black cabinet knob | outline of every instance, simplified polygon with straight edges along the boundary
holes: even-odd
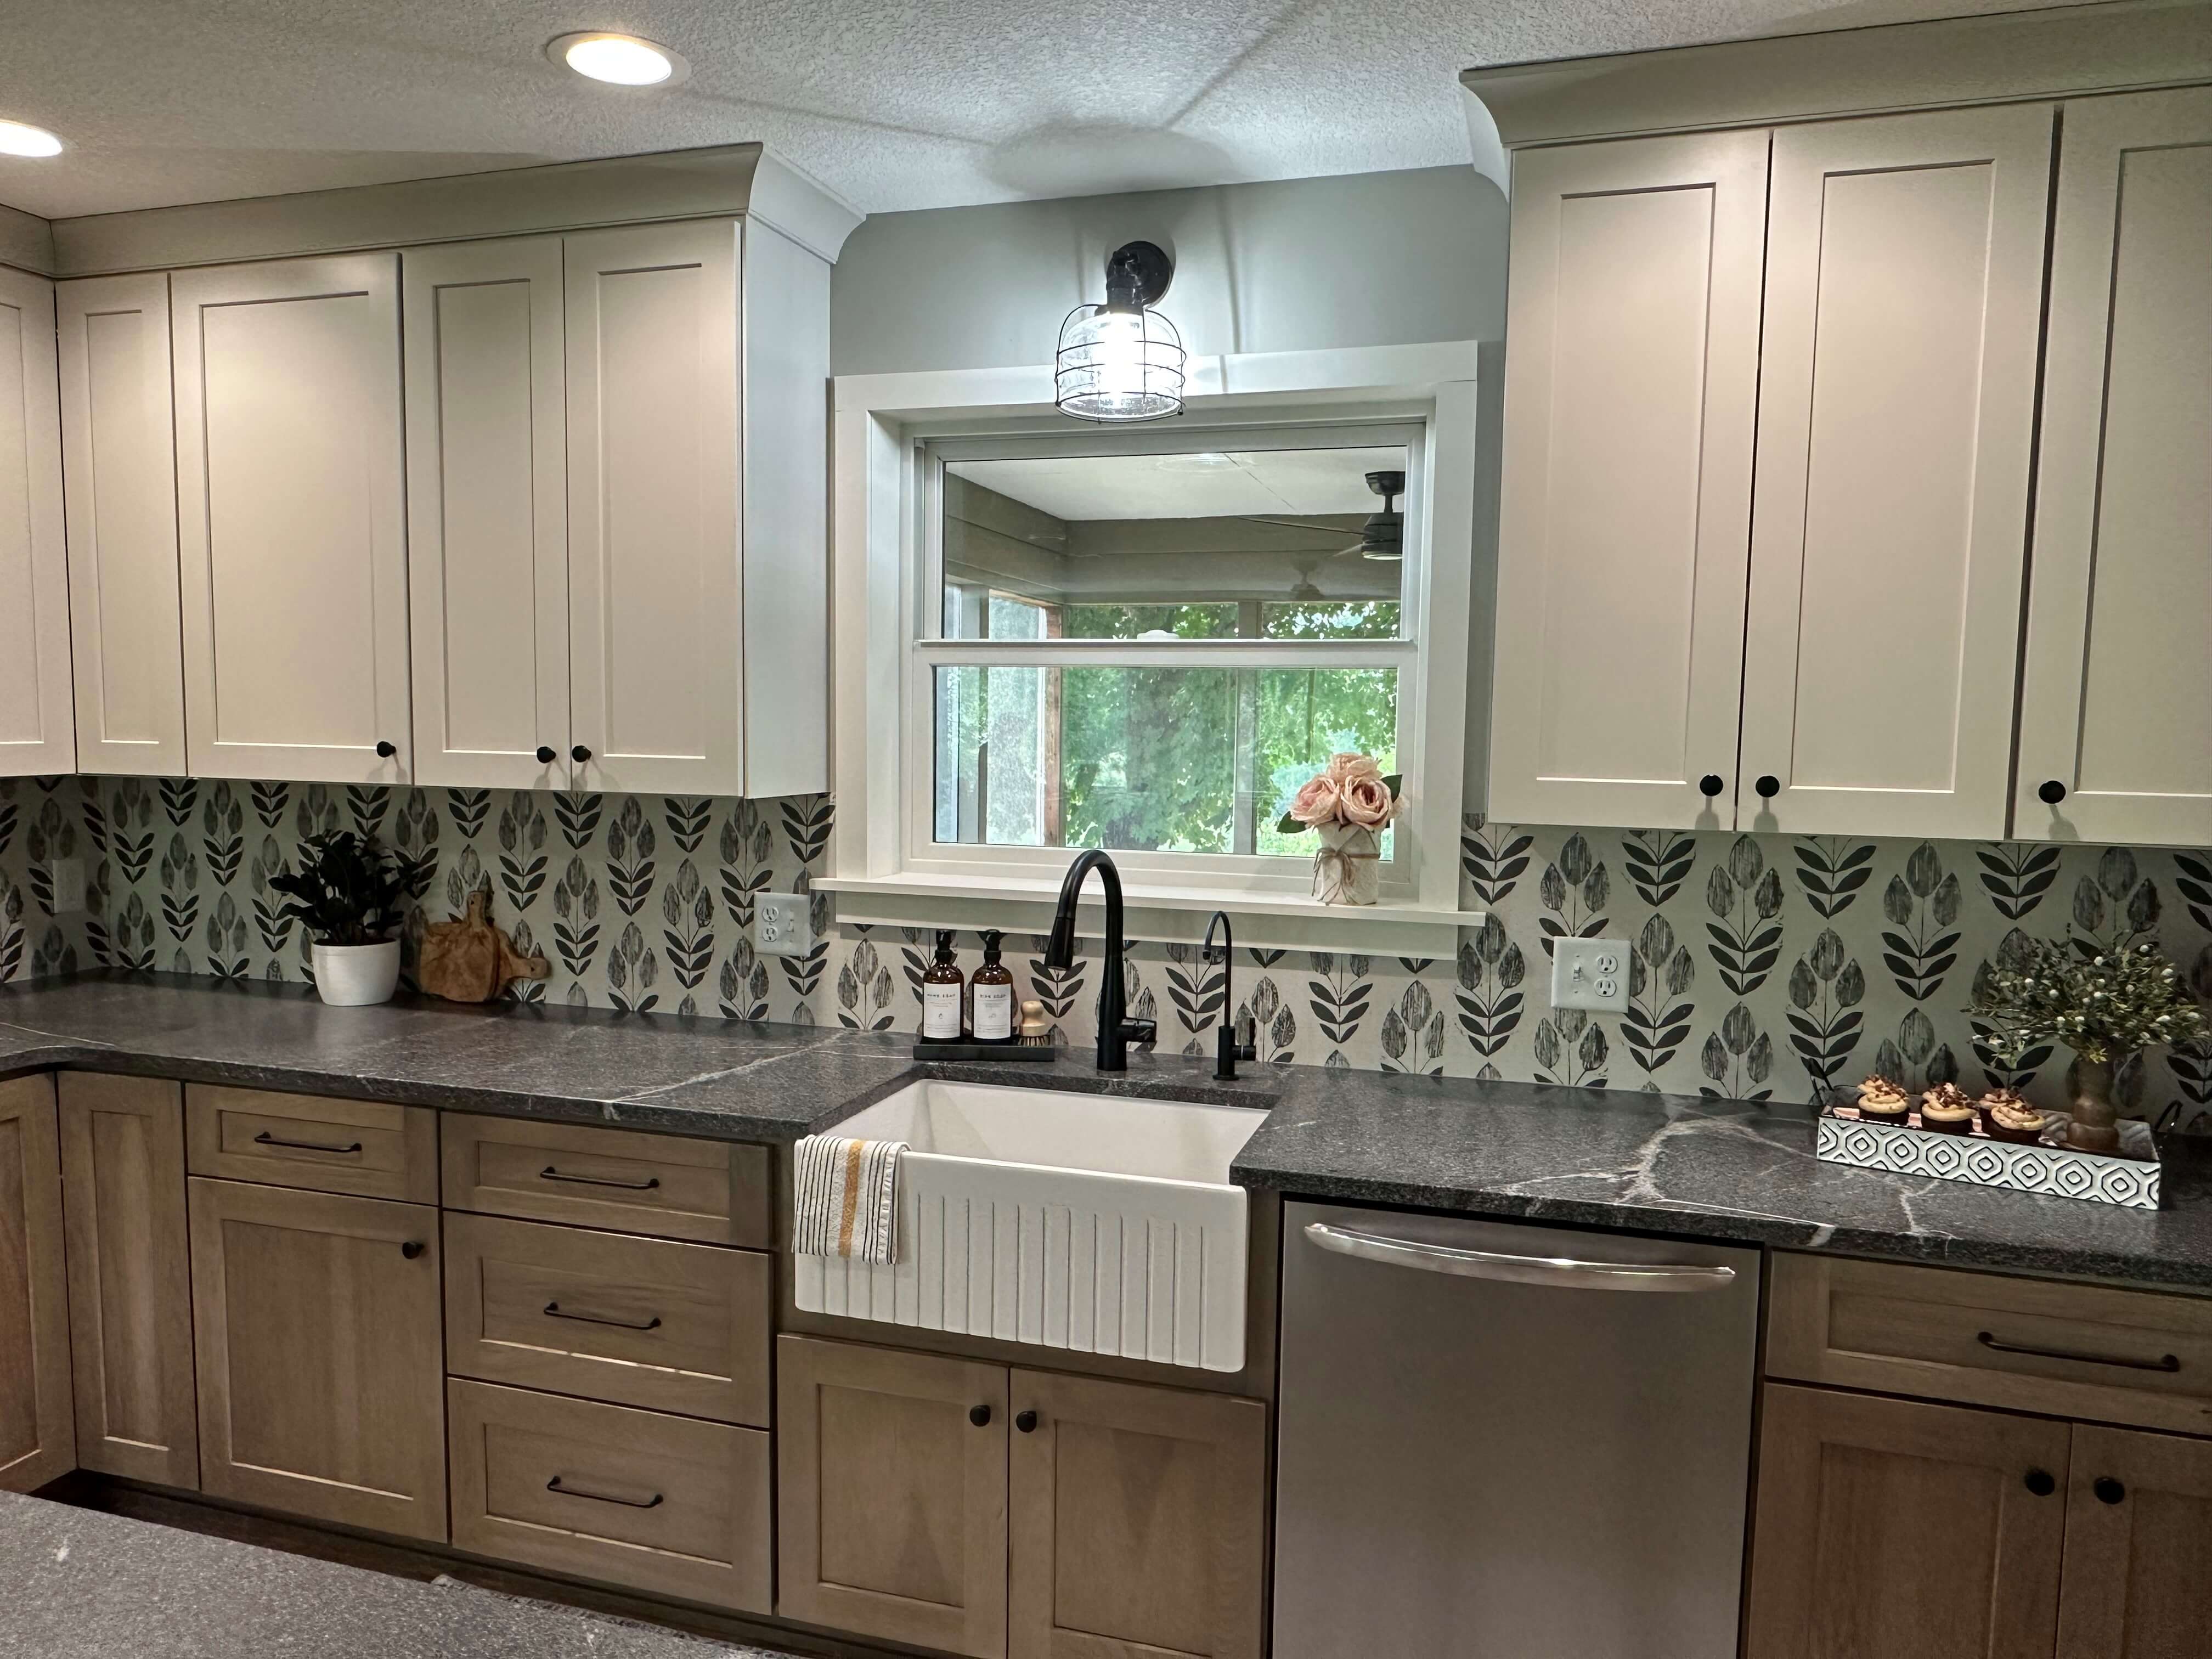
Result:
[[[535,757],[539,764],[550,764],[556,760],[556,750],[550,745],[539,745],[535,752]]]
[[[2107,1476],[2099,1478],[2093,1482],[2092,1490],[2098,1500],[2108,1505],[2116,1505],[2124,1501],[2126,1496],[2126,1488],[2119,1480]]]
[[[1708,799],[1717,797],[1723,792],[1725,786],[1724,780],[1720,774],[1706,774],[1701,779],[1698,786],[1702,794]]]
[[[388,740],[380,740],[375,746],[375,752],[381,758],[389,759],[397,755],[397,746]]]
[[[1754,787],[1758,795],[1763,799],[1771,799],[1778,793],[1781,786],[1778,778],[1772,775],[1763,775],[1755,781]]]
[[[574,763],[582,763],[589,761],[592,757],[592,751],[586,747],[581,744],[577,744],[571,749],[571,758]]]
[[[993,1413],[989,1405],[980,1404],[971,1407],[968,1416],[972,1425],[978,1427],[987,1426],[991,1421]]]
[[[2068,792],[2066,787],[2060,781],[2054,779],[2045,781],[2038,789],[2039,799],[2048,805],[2056,805],[2065,800]]]
[[[1035,1431],[1038,1423],[1038,1416],[1035,1411],[1024,1409],[1017,1414],[1014,1420],[1016,1428],[1024,1434]]]
[[[418,1259],[423,1255],[427,1247],[423,1243],[416,1241],[407,1241],[401,1245],[402,1254],[404,1258],[410,1261]]]
[[[2039,1497],[2049,1497],[2055,1492],[2057,1484],[2055,1477],[2045,1470],[2038,1468],[2028,1471],[2025,1478],[2026,1487],[2033,1495]]]

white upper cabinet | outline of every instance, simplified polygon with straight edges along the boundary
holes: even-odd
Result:
[[[0,265],[0,775],[56,775],[75,769],[75,747],[52,284],[42,279]]]
[[[405,349],[410,593],[413,674],[414,780],[420,784],[542,788],[569,786],[569,652],[562,246],[559,238],[536,238],[408,250],[402,256]]]
[[[68,281],[57,289],[71,625],[74,650],[78,768],[83,772],[183,776],[187,771],[179,566],[169,280],[164,273]]]
[[[580,787],[626,792],[742,793],[741,651],[738,227],[726,222],[606,230],[566,238],[572,723],[576,744],[588,755],[577,767]]]
[[[2212,844],[2212,88],[2091,99],[2066,105],[2054,241],[2039,489],[2014,833],[2021,838]]]
[[[410,781],[407,587],[400,386],[398,255],[382,252],[185,270],[171,278],[188,746],[196,775],[384,783]]]
[[[1505,820],[1684,828],[1732,823],[1759,341],[1759,301],[1769,137],[1757,131],[1522,151],[1515,160],[1490,813]]]
[[[1782,128],[1774,133],[1737,824],[1790,832],[1998,838],[2005,833],[2053,126],[2051,106],[2028,105]]]

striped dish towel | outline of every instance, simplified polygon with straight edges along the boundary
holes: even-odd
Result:
[[[907,1143],[810,1135],[796,1142],[793,1250],[797,1254],[889,1265],[896,1261],[896,1199],[898,1167]]]

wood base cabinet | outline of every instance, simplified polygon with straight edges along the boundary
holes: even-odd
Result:
[[[1266,1407],[1258,1401],[1083,1377],[1015,1370],[1012,1388],[1010,1652],[1017,1659],[1257,1659],[1262,1649],[1267,1472]]]
[[[194,1177],[188,1183],[203,1488],[208,1493],[330,1522],[412,1538],[446,1539],[446,1462],[438,1213],[428,1206]]]
[[[76,1468],[64,1262],[63,1210],[53,1081],[45,1075],[0,1083],[0,1490],[28,1492]]]
[[[2212,1442],[2083,1425],[2074,1428],[2058,1631],[2057,1659],[2194,1659],[2205,1652],[2212,1624]]]
[[[1765,1392],[1745,1659],[2049,1659],[2056,1631],[2070,1427],[2063,1422],[1772,1384]]]
[[[1139,1384],[1015,1370],[973,1361],[787,1336],[779,1339],[781,1615],[814,1625],[991,1659],[1257,1659],[1263,1643],[1267,1413],[1261,1402]]]
[[[182,1094],[179,1085],[157,1079],[70,1073],[58,1079],[79,1466],[188,1490],[198,1486],[198,1442],[195,1400]]]

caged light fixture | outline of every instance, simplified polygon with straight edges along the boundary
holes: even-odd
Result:
[[[1168,319],[1152,307],[1169,287],[1174,270],[1172,258],[1153,243],[1135,240],[1116,249],[1107,262],[1107,298],[1103,305],[1078,305],[1062,322],[1055,362],[1055,403],[1063,414],[1093,422],[1138,422],[1169,417],[1182,411],[1186,354],[1177,331]]]

